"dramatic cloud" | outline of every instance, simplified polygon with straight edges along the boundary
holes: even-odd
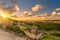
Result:
[[[0,1],[0,7],[3,6],[3,7],[7,6],[11,6],[18,5],[19,1],[20,0],[5,0],[3,1],[4,0]]]
[[[36,5],[33,7],[32,6],[32,11],[27,12],[29,11],[25,11],[19,16],[33,16],[33,12],[39,11],[38,10],[43,8],[43,6],[38,4]]]
[[[13,16],[18,16],[20,8],[18,8],[20,7],[16,5],[12,10],[14,10],[14,12],[10,15]]]
[[[28,11],[24,11],[20,16],[28,16]]]
[[[39,17],[47,17],[49,15],[46,13],[37,15]]]
[[[12,4],[18,4],[19,0],[5,0],[4,2]]]
[[[20,7],[18,6],[17,5],[19,1],[20,0],[3,0],[5,1],[1,1],[0,4],[0,8],[3,9],[3,10],[8,12],[12,14],[13,12],[17,12],[21,9],[18,8]]]
[[[58,10],[60,10],[60,8],[55,9]]]
[[[10,1],[12,4],[16,4],[20,1],[18,0],[11,0]]]
[[[0,9],[1,9],[6,12],[12,16],[18,15],[20,13],[18,13],[20,9],[18,5],[19,0],[3,0],[5,1],[0,1]]]
[[[33,7],[32,8],[33,13],[34,12],[39,10],[40,9],[44,8],[42,7],[44,6],[38,4]]]
[[[55,17],[60,16],[60,8],[55,9],[52,13],[51,16],[57,16]]]
[[[54,10],[51,15],[52,16],[56,16],[56,14],[57,14]]]
[[[6,7],[7,4],[4,2],[0,2],[0,9],[2,7]]]
[[[27,14],[30,16],[33,16],[33,13],[31,11]]]
[[[30,11],[31,12],[25,11],[19,16],[33,16],[33,13]]]
[[[15,12],[10,15],[13,17],[19,17],[19,12]]]
[[[20,10],[19,6],[16,5],[13,9],[13,10],[18,11]]]
[[[18,12],[19,11],[19,7],[17,6],[9,6],[5,7],[1,7],[1,9],[3,9],[5,11],[10,13],[11,14],[14,12]]]

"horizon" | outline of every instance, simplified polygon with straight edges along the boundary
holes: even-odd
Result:
[[[37,20],[43,19],[42,20],[51,20],[54,19],[55,20],[57,19],[57,20],[60,20],[59,18],[60,18],[60,5],[59,5],[60,3],[59,3],[59,0],[29,0],[27,1],[27,0],[0,0],[0,12],[1,12],[1,8],[4,11],[8,12],[5,14],[4,12],[3,13],[1,13],[1,16],[3,16],[5,18],[5,17],[9,17],[8,15],[10,15],[12,19],[12,17],[18,17],[15,19],[20,18],[22,20],[22,19],[29,20],[29,17],[31,20],[36,20],[35,18],[37,18]],[[4,14],[4,15],[3,14]],[[5,15],[5,16],[4,15]]]

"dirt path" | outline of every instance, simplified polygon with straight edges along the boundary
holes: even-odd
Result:
[[[0,40],[27,40],[23,37],[20,37],[15,35],[11,33],[9,33],[5,31],[0,29]]]

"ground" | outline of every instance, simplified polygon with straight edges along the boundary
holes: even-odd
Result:
[[[7,32],[1,29],[0,30],[0,40],[26,40],[26,38],[15,35],[12,33]]]

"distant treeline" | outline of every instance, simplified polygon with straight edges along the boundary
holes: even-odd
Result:
[[[29,22],[25,21],[24,23],[27,25],[32,26],[37,26],[39,30],[60,30],[60,23],[54,21],[53,23],[53,21],[49,22],[51,21],[46,22],[48,21],[44,22]]]

